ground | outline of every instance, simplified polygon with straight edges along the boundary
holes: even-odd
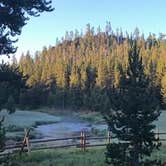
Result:
[[[21,110],[17,109],[15,113],[11,114],[9,114],[5,111],[0,111],[0,116],[5,116],[5,119],[3,125],[5,126],[6,130],[6,137],[11,139],[11,138],[15,140],[20,140],[23,138],[24,134],[24,128],[32,128],[30,136],[31,139],[36,137],[40,139],[40,134],[35,131],[34,128],[35,127],[39,125],[44,124],[56,123],[61,121],[65,121],[69,120],[69,118],[75,122],[86,121],[94,124],[99,123],[103,121],[102,117],[100,113],[94,112],[76,112],[69,110],[61,110],[46,108],[39,108],[41,109],[33,110]],[[93,132],[97,133],[98,131],[94,127]]]
[[[99,148],[94,147],[92,148],[86,149],[85,152],[80,149],[72,148],[57,149],[51,150],[39,151],[33,152],[29,155],[27,154],[23,154],[22,157],[18,156],[18,155],[14,157],[14,161],[15,165],[20,166],[24,165],[25,166],[107,166],[107,164],[105,162],[105,157],[104,152],[106,151],[105,148],[106,147],[97,147]],[[153,154],[153,158],[158,159],[162,159],[162,161],[166,161],[166,146],[162,146],[160,151],[155,151]]]

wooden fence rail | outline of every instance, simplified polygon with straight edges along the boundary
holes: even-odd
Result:
[[[107,132],[106,136],[99,137],[87,135],[85,131],[81,131],[80,134],[80,136],[67,137],[63,138],[58,138],[44,139],[40,139],[30,140],[29,138],[30,132],[31,131],[26,129],[24,138],[22,142],[17,142],[13,145],[7,145],[4,152],[0,153],[0,156],[4,155],[9,153],[20,152],[20,156],[24,151],[28,152],[28,154],[32,151],[36,150],[49,149],[61,148],[68,147],[72,147],[70,146],[81,148],[84,152],[86,148],[86,147],[103,146],[107,145],[108,144],[112,142],[110,141],[116,138],[113,135],[112,137],[110,132]],[[161,135],[165,135],[166,137],[166,133],[162,132],[162,133],[156,132],[158,133],[155,133],[157,139],[158,137],[158,141],[162,141],[160,142],[166,141],[166,138],[160,138]],[[63,141],[63,144],[57,144],[55,143],[59,141]],[[67,141],[71,140],[71,142],[67,142]],[[72,142],[73,141],[74,139],[74,142]],[[96,142],[93,142],[94,141]]]

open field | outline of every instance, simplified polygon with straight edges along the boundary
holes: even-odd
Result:
[[[6,136],[7,138],[11,138],[15,140],[19,140],[23,138],[24,134],[24,128],[32,128],[31,132],[30,133],[30,138],[35,138],[35,137],[39,138],[41,137],[41,133],[35,130],[34,127],[36,127],[40,125],[45,125],[43,130],[42,128],[42,133],[47,127],[47,132],[52,132],[51,136],[52,135],[55,135],[60,134],[63,136],[62,132],[71,131],[67,129],[70,125],[73,129],[74,125],[77,129],[75,129],[80,131],[79,127],[87,126],[89,127],[87,128],[92,128],[92,132],[96,134],[100,133],[98,129],[94,127],[93,126],[98,123],[99,123],[103,122],[102,115],[101,117],[100,113],[94,112],[76,112],[69,110],[61,111],[63,110],[58,110],[47,108],[39,108],[41,109],[33,110],[28,110],[30,111],[24,110],[22,111],[18,110],[14,113],[13,114],[9,114],[5,111],[0,111],[0,116],[5,116],[5,120],[3,124],[6,129]],[[56,125],[57,122],[62,122],[59,125]],[[87,125],[89,124],[94,124],[92,127]],[[50,128],[53,126],[53,129]]]
[[[3,110],[0,114],[5,116],[5,126],[8,130],[7,134],[8,138],[9,136],[15,138],[20,136],[21,140],[24,134],[23,129],[25,127],[34,127],[43,124],[51,123],[57,123],[53,125],[57,125],[60,124],[60,131],[62,132],[63,125],[62,124],[67,122],[74,121],[78,128],[80,121],[84,121],[91,124],[103,123],[102,116],[98,113],[94,112],[90,113],[86,112],[81,112],[65,111],[61,112],[46,108],[43,108],[36,111],[16,111],[16,113],[9,115],[5,112]],[[104,153],[106,148],[102,147],[98,148],[94,147],[95,148],[88,148],[84,153],[82,150],[74,148],[57,149],[49,150],[37,151],[33,152],[28,156],[27,154],[23,154],[21,158],[17,156],[14,157],[14,164],[18,166],[38,166],[36,165],[43,166],[79,166],[107,166],[105,162],[105,157]],[[161,159],[166,162],[166,146],[164,142],[161,150],[153,153],[153,158]],[[163,112],[158,121],[157,126],[161,129],[162,133],[165,129],[166,112]],[[33,129],[30,136],[37,135]],[[65,126],[64,131],[68,131]],[[13,130],[15,132],[10,132]],[[98,132],[97,130],[93,132]],[[55,130],[56,132],[59,129]]]
[[[31,135],[32,137],[37,134],[33,129],[33,127],[35,127],[38,125],[42,124],[46,124],[55,123],[60,121],[60,118],[46,113],[44,113],[33,111],[23,111],[17,110],[16,112],[12,114],[8,114],[6,111],[2,111],[0,112],[0,116],[4,116],[5,118],[3,124],[6,129],[6,136],[11,138],[18,139],[23,137],[24,133],[24,128],[28,128],[32,127]]]
[[[104,121],[103,117],[100,112],[92,112],[88,110],[75,110],[67,109],[61,110],[63,109],[50,108],[46,107],[42,107],[42,108],[37,109],[34,111],[48,113],[56,116],[60,116],[71,117],[80,121],[80,120],[87,121],[93,123],[102,123]]]
[[[40,138],[41,136],[41,131],[49,135],[56,137],[60,134],[60,137],[66,137],[63,133],[67,131],[69,132],[72,130],[77,131],[77,132],[81,130],[81,128],[88,128],[93,134],[98,135],[105,135],[106,133],[106,127],[100,127],[98,126],[103,126],[104,122],[102,115],[98,112],[81,111],[63,110],[53,109],[45,107],[33,111],[35,110],[29,110],[31,111],[24,110],[22,111],[18,110],[13,114],[9,114],[8,115],[6,111],[2,111],[1,110],[0,115],[4,115],[5,117],[4,125],[7,131],[6,134],[7,138],[11,138],[17,140],[19,140],[23,138],[24,132],[24,128],[28,128],[32,127],[32,130],[30,134],[30,138],[36,138],[34,137]],[[158,129],[159,127],[159,132],[166,132],[166,125],[165,121],[166,117],[166,113],[164,110],[159,118],[159,120],[160,121],[156,122]],[[35,130],[34,131],[34,127],[40,126],[39,128],[35,128]]]
[[[34,111],[39,112],[47,113],[57,116],[73,117],[71,118],[76,119],[80,121],[80,120],[87,121],[94,124],[97,123],[103,123],[104,121],[103,117],[100,112],[92,112],[87,110],[75,111],[69,109],[68,111],[68,109],[64,110],[57,109],[45,107],[41,108]],[[166,132],[166,110],[161,110],[161,114],[158,120],[157,121],[156,123],[155,121],[156,126],[160,129],[160,132]]]
[[[17,156],[14,157],[14,164],[18,166],[23,166],[21,165],[28,166],[74,166],[107,166],[107,164],[105,162],[105,154],[104,156],[105,149],[104,147],[100,148],[102,147],[97,148],[95,147],[96,148],[91,148],[87,149],[84,153],[82,150],[73,148],[58,149],[54,150],[49,150],[32,152],[30,155],[24,154],[21,157]],[[160,151],[154,152],[153,155],[153,159],[160,159],[165,162],[166,160],[166,146],[162,146]]]
[[[17,110],[15,113],[11,114],[9,114],[5,111],[1,111],[0,115],[3,116],[5,116],[4,125],[4,126],[8,128],[8,130],[15,126],[18,128],[25,129],[23,128],[30,127],[35,127],[37,125],[42,124],[55,123],[61,120],[58,117],[50,115],[46,113],[42,113],[34,111],[23,111]]]

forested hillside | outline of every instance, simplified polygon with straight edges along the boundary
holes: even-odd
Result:
[[[33,56],[28,52],[22,55],[18,63],[19,69],[26,76],[28,76],[27,83],[29,89],[20,95],[20,103],[22,106],[35,107],[43,105],[58,107],[62,108],[85,109],[92,110],[92,111],[101,109],[101,102],[103,107],[109,108],[109,102],[107,94],[108,90],[113,87],[118,87],[119,82],[122,72],[128,72],[126,71],[128,64],[128,51],[131,40],[137,40],[137,45],[140,49],[140,54],[142,58],[144,67],[144,71],[147,76],[149,76],[151,82],[156,88],[156,96],[160,99],[162,107],[164,102],[166,102],[166,42],[164,34],[159,34],[156,38],[156,34],[151,34],[147,37],[140,33],[137,27],[132,34],[125,33],[121,30],[113,31],[109,22],[107,22],[105,30],[103,32],[99,26],[96,30],[88,24],[84,33],[80,33],[76,30],[70,32],[66,32],[65,37],[60,40],[56,39],[56,45],[48,48],[44,47],[41,52],[37,52]],[[13,61],[13,65],[17,65],[14,59]]]

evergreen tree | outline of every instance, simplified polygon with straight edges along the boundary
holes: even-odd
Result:
[[[41,81],[42,71],[43,65],[42,67],[41,61],[41,57],[39,52],[36,52],[35,54],[34,61],[34,65],[35,63],[33,71],[33,75],[32,78],[33,76],[33,80],[32,84],[37,83],[39,81]]]
[[[6,103],[8,103],[8,99],[11,99],[11,97],[10,97],[11,95],[16,104],[20,103],[19,102],[19,97],[21,89],[24,89],[25,87],[26,77],[23,77],[22,73],[20,72],[19,72],[18,68],[16,68],[7,64],[0,64],[0,92],[1,90],[0,97],[0,110],[6,107]]]
[[[50,6],[51,2],[52,1],[42,0],[36,0],[38,1],[30,0],[23,0],[19,1],[11,0],[0,0],[0,55],[3,54],[15,53],[16,49],[13,45],[14,42],[16,42],[16,40],[13,40],[13,37],[21,34],[22,27],[26,24],[30,17],[31,16],[39,16],[39,14],[45,11],[47,11],[48,12],[53,10],[54,9]]]
[[[71,70],[69,64],[67,65],[66,66],[64,73],[64,84],[63,99],[63,108],[64,108],[68,105],[70,104],[70,96],[69,98],[70,94],[69,88],[70,86],[70,78]]]
[[[15,102],[13,97],[11,96],[10,95],[6,104],[6,108],[9,112],[10,113],[14,113],[15,111]]]
[[[163,100],[162,98],[164,105],[166,102],[166,74],[164,71],[161,81],[161,92],[162,96]]]
[[[128,65],[127,72],[122,71],[119,85],[116,90],[114,87],[108,94],[110,100],[111,106],[105,113],[105,118],[108,124],[110,130],[118,139],[120,143],[115,143],[107,145],[107,152],[106,154],[107,162],[112,164],[116,166],[131,166],[150,165],[151,161],[143,161],[143,156],[150,156],[153,150],[157,147],[154,141],[156,140],[153,130],[156,127],[152,123],[156,120],[160,114],[158,108],[159,102],[155,95],[155,87],[151,86],[149,78],[144,74],[144,68],[142,62],[142,57],[139,55],[140,51],[135,40],[130,39],[131,47],[128,53]]]
[[[3,126],[2,127],[3,120],[4,122],[4,118],[3,116],[0,120],[0,152],[4,150],[5,142],[5,130]]]
[[[71,78],[70,76],[71,80],[71,106],[75,109],[80,109],[82,107],[83,103],[83,98],[82,100],[83,94],[82,96],[81,81],[81,71],[79,67],[77,69],[75,66],[75,69],[72,69],[75,71],[71,72]]]
[[[49,12],[53,10],[51,6],[49,5],[53,2],[52,1],[42,0],[36,0],[38,1],[30,0],[23,0],[19,1],[11,0],[0,0],[0,55],[5,54],[9,55],[8,54],[16,52],[16,49],[13,44],[17,41],[14,37],[21,34],[22,27],[26,24],[30,17],[31,16],[39,16],[39,14],[45,11]],[[23,87],[25,87],[25,77],[23,77],[22,73],[20,73],[16,67],[17,66],[10,67],[9,65],[1,64],[0,67],[0,89],[4,93],[0,94],[0,110],[5,107],[10,113],[14,112],[15,110],[15,102],[18,103],[20,92]],[[5,135],[4,130],[2,126],[2,122],[0,119],[0,149],[1,151],[4,145]],[[1,161],[0,162],[3,164]]]
[[[39,82],[47,83],[47,82],[52,76],[56,78],[56,93],[52,93],[56,99],[56,103],[60,103],[58,105],[74,106],[75,99],[77,95],[83,100],[82,108],[83,106],[88,110],[93,98],[94,102],[95,97],[91,98],[91,94],[97,95],[101,88],[102,89],[107,89],[114,85],[114,87],[118,87],[120,82],[121,72],[121,67],[125,73],[127,72],[128,60],[128,49],[130,46],[130,40],[128,32],[125,36],[121,29],[116,33],[112,30],[109,22],[107,22],[106,29],[103,33],[99,26],[97,33],[95,33],[93,28],[88,23],[86,33],[74,34],[69,32],[65,35],[67,40],[58,40],[56,45],[53,47],[44,47],[42,51],[35,53],[34,59],[26,54],[21,57],[19,63],[20,71],[29,76],[27,84],[31,87]],[[162,86],[162,96],[166,96],[164,76],[165,72],[166,60],[165,56],[166,52],[166,40],[158,38],[154,35],[150,35],[146,40],[137,28],[133,34],[138,46],[140,47],[140,53],[142,57],[142,62],[144,66],[144,72],[149,78],[152,85],[156,87],[156,95],[160,99],[160,103],[165,102],[163,97],[161,98],[160,91]],[[79,80],[77,71],[78,67],[80,71]],[[98,76],[93,77],[93,72]],[[92,76],[93,80],[87,80],[91,77]],[[61,104],[64,102],[64,97],[66,104]],[[99,96],[96,96],[96,100],[99,97]],[[90,84],[91,88],[88,88]],[[95,89],[99,87],[99,90]],[[93,71],[95,68],[96,72]]]
[[[6,64],[2,63],[1,65],[0,63],[0,111],[3,109],[7,109],[8,113],[13,113],[15,110],[15,105],[19,103],[19,97],[21,90],[25,88],[25,86],[26,78],[24,77],[23,76],[21,72],[19,72],[18,68],[12,65]],[[0,117],[0,151],[3,150],[4,144],[5,146],[4,140],[5,142],[5,131],[2,125],[4,118],[5,117]]]
[[[96,68],[92,68],[89,63],[88,66],[86,68],[86,78],[84,88],[84,105],[89,109],[93,108],[92,107],[91,99],[92,95],[92,92],[94,88],[95,87],[97,74],[96,73]]]

